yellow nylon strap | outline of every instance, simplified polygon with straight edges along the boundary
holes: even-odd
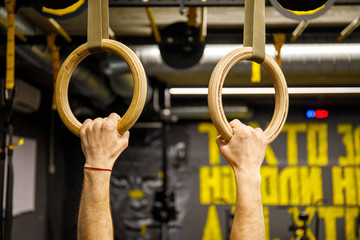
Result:
[[[55,29],[67,42],[71,42],[72,40],[71,36],[66,32],[66,31],[55,19],[51,18],[47,18],[47,20]]]
[[[300,36],[310,23],[308,20],[302,20],[293,32],[290,40],[292,42],[296,41],[298,38]]]
[[[11,90],[14,88],[15,82],[14,78],[15,72],[15,26],[14,28],[15,20],[15,0],[5,0],[5,4],[7,12],[7,39],[6,60],[6,82],[5,86],[7,90]]]
[[[203,43],[205,42],[207,34],[207,7],[202,7],[201,10],[201,17],[200,34],[200,42]]]
[[[49,49],[51,53],[53,66],[53,95],[52,110],[56,110],[55,95],[55,86],[57,77],[60,67],[60,60],[59,51],[55,43],[56,38],[56,34],[51,34],[47,35],[47,44]]]
[[[337,38],[338,43],[339,42],[342,41],[351,33],[360,25],[360,16],[355,19],[342,31],[341,32]]]
[[[153,32],[156,43],[161,43],[162,40],[161,37],[160,33],[155,21],[152,11],[150,7],[147,7],[145,8],[151,25]]]
[[[102,48],[101,43],[102,39],[109,39],[109,7],[108,0],[89,0],[88,3],[88,49],[91,51],[97,51]]]
[[[26,37],[22,32],[15,28],[15,36],[17,37],[24,42],[27,42],[27,38]],[[7,20],[0,19],[0,24],[6,28],[7,28]]]
[[[20,146],[24,144],[24,138],[21,138],[20,140],[16,142],[9,145],[9,150],[15,150],[13,149],[17,146]]]
[[[281,55],[281,49],[286,40],[286,35],[283,33],[275,33],[273,34],[274,42],[274,48],[275,46],[276,54],[275,59],[281,69],[282,66]]]
[[[262,82],[261,81],[261,65],[255,62],[252,62],[252,67],[251,78],[251,82],[256,83]]]
[[[197,26],[196,25],[197,12],[197,8],[195,7],[190,7],[188,11],[188,20],[187,25],[193,27]]]
[[[262,63],[265,58],[265,0],[245,0],[245,7],[244,30],[244,47],[253,47],[253,57],[250,59],[258,63]]]

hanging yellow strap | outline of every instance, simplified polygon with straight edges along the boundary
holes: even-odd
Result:
[[[47,18],[47,20],[55,29],[67,42],[71,42],[72,40],[71,36],[66,32],[66,31],[55,19],[51,18]]]
[[[195,27],[196,25],[197,12],[197,8],[195,7],[190,7],[188,13],[188,20],[187,25],[191,27]]]
[[[147,7],[145,8],[151,25],[153,32],[156,43],[161,43],[162,39],[161,38],[161,34],[160,36],[159,30],[156,24],[152,11],[150,7]]]
[[[252,62],[251,80],[251,82],[256,83],[260,83],[261,81],[261,65],[255,62]]]
[[[203,43],[205,42],[207,34],[207,7],[202,7],[201,10],[201,17],[200,34],[200,42]]]
[[[307,20],[304,20],[299,23],[299,24],[293,32],[290,40],[292,42],[296,41],[298,38],[304,31],[308,26],[311,23]]]
[[[6,82],[5,86],[7,90],[12,90],[14,87],[15,83],[14,79],[15,71],[15,26],[14,28],[15,22],[15,0],[5,0],[5,4],[7,12],[7,39],[6,60]]]
[[[25,35],[15,27],[15,36],[24,42],[27,42],[27,39]],[[7,20],[4,20],[0,18],[0,24],[6,28],[7,28]]]
[[[337,38],[337,42],[338,40],[339,42],[343,40],[352,32],[359,26],[360,26],[360,16],[358,17],[354,20],[342,31],[341,32]]]
[[[55,87],[56,81],[60,66],[60,60],[59,51],[55,43],[56,38],[56,34],[51,34],[47,35],[47,44],[49,49],[51,53],[53,66],[53,90],[54,88],[53,95],[52,110],[56,111],[55,96]]]
[[[9,150],[15,150],[13,149],[17,146],[20,146],[24,144],[24,140],[22,137],[20,140],[16,142],[9,145]]]
[[[276,52],[276,54],[275,59],[279,66],[282,67],[281,56],[281,49],[286,40],[286,35],[283,33],[274,33],[273,35],[275,48]]]

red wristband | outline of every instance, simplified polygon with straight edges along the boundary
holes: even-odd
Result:
[[[95,170],[104,171],[108,171],[112,172],[112,169],[97,168],[93,167],[87,167],[85,166],[82,168],[86,169]]]

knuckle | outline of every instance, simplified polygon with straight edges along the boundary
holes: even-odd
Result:
[[[236,119],[235,119],[231,121],[230,124],[232,127],[236,127],[240,125],[241,124],[240,120]]]
[[[123,140],[121,144],[123,147],[123,148],[127,148],[129,144],[129,141],[127,140]]]
[[[115,127],[114,123],[110,120],[108,119],[107,119],[102,126],[102,129],[105,131],[113,131]]]
[[[120,116],[116,113],[112,113],[111,112],[110,117],[115,118],[120,118]]]
[[[80,129],[80,137],[82,138],[86,136],[86,128],[82,126]]]
[[[250,137],[251,137],[253,132],[248,127],[244,127],[244,129],[243,127],[239,133],[240,137],[244,139],[246,139]]]
[[[267,138],[263,138],[263,146],[266,147],[267,147],[268,143],[266,139]]]
[[[96,130],[101,128],[102,127],[102,123],[100,121],[96,121],[93,126]]]
[[[92,131],[92,126],[90,126],[86,127],[87,128],[83,131],[85,131],[85,135],[88,134],[90,134]]]
[[[88,123],[92,122],[92,120],[88,118],[89,119],[86,119],[83,123],[83,125],[90,124]]]

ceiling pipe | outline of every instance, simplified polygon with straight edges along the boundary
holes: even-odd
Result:
[[[21,13],[16,13],[15,28],[16,29],[24,35],[27,36],[32,36],[40,34],[44,34],[41,30],[40,28],[33,24],[28,21],[27,20]],[[7,21],[7,11],[5,7],[0,7],[0,19]]]
[[[285,44],[282,48],[281,54],[282,64],[282,70],[285,72],[305,72],[324,71],[328,72],[341,71],[359,71],[360,59],[360,44],[353,43],[343,44]],[[160,73],[189,73],[212,72],[215,66],[224,55],[237,48],[242,47],[242,45],[223,45],[207,44],[203,56],[195,66],[185,69],[175,69],[165,64],[162,59],[157,45],[142,45],[130,46],[139,57],[146,71],[150,75]],[[246,61],[241,64],[234,66],[231,71],[238,72],[248,72],[252,69],[250,62]],[[276,53],[274,46],[267,44],[265,52],[274,58]],[[118,58],[111,58],[114,67],[118,65],[115,63],[123,61]]]
[[[83,66],[78,66],[74,71],[70,82],[70,86],[73,86],[75,91],[80,94],[89,98],[97,107],[105,107],[112,103],[115,97],[113,91],[106,85],[105,80],[97,74]],[[53,74],[52,61],[50,54],[36,46],[26,45],[16,45],[16,54],[34,67],[40,69],[49,74]],[[15,27],[22,33],[27,36],[40,35],[45,35],[45,33],[39,28],[30,22],[19,12],[16,15]],[[6,8],[0,7],[0,19],[7,19],[7,16]]]
[[[112,61],[107,59],[102,62],[102,69],[106,76],[108,77],[111,88],[114,93],[126,99],[130,102],[133,96],[134,79],[130,69],[128,65],[125,61]],[[147,88],[146,103],[149,102],[152,96],[153,90],[151,86],[147,80]]]
[[[70,87],[69,92],[74,92],[89,98],[97,107],[105,107],[112,103],[115,97],[113,92],[106,84],[105,79],[101,78],[100,76],[89,69],[83,66],[77,66],[74,71],[70,83]],[[16,47],[16,51],[17,57],[21,58],[34,68],[39,69],[50,75],[53,74],[52,61],[49,53],[40,51],[38,47],[32,46],[21,45]]]

